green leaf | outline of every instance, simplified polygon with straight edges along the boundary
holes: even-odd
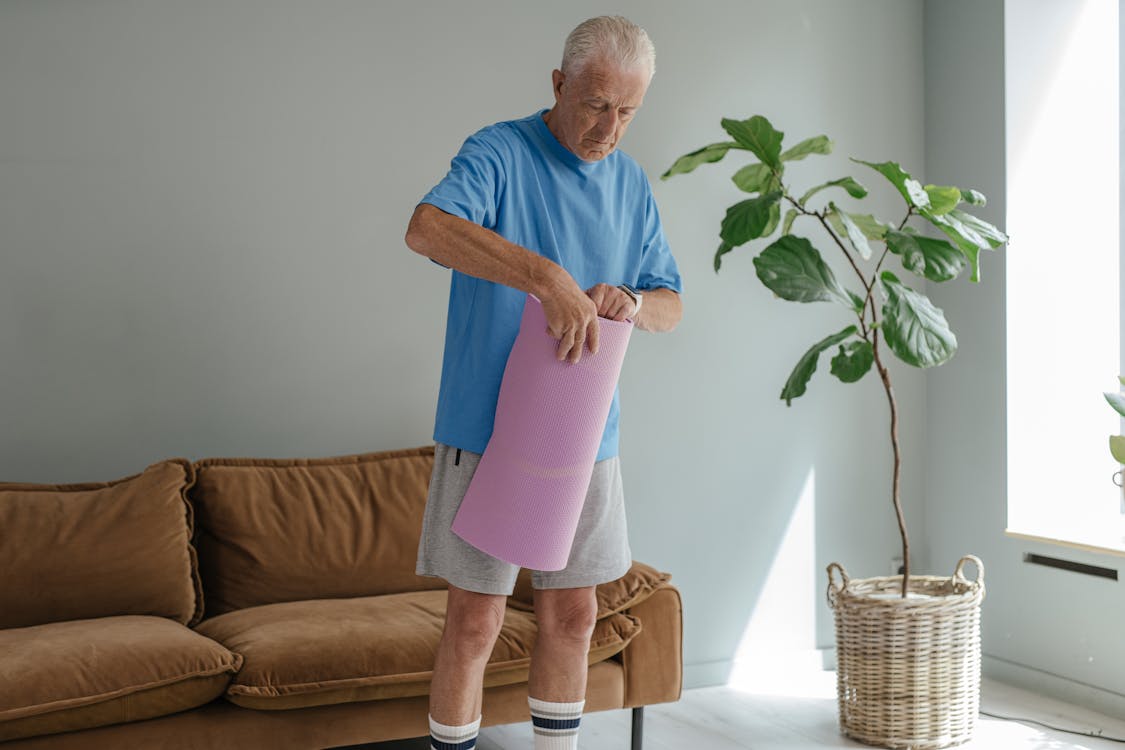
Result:
[[[772,172],[769,166],[763,163],[754,163],[741,168],[732,176],[732,180],[739,189],[749,193],[767,192]]]
[[[849,289],[847,293],[851,302],[851,308],[855,311],[857,315],[862,315],[866,305],[866,298],[859,295],[853,292]]]
[[[897,162],[889,162],[874,163],[856,159],[851,160],[866,165],[879,172],[891,182],[898,190],[908,205],[921,209],[930,207],[930,197],[921,184],[902,169]]]
[[[885,238],[888,249],[893,253],[900,256],[903,266],[912,272],[934,282],[944,282],[957,277],[967,264],[964,254],[957,248],[945,241],[892,229],[887,231]]]
[[[1125,395],[1118,393],[1107,393],[1103,393],[1107,401],[1121,416],[1125,416]]]
[[[944,215],[936,215],[926,210],[920,211],[921,215],[936,226],[951,239],[967,258],[972,268],[971,281],[979,283],[979,250],[984,249],[992,249],[1007,240],[1007,236],[994,226],[960,210],[956,209]]]
[[[1125,376],[1123,376],[1119,375],[1118,378],[1121,385],[1125,386]]]
[[[809,381],[816,370],[820,354],[827,349],[843,341],[856,333],[857,328],[853,325],[814,344],[800,359],[787,380],[780,396],[786,401],[787,406],[791,406],[791,401],[805,393]]]
[[[864,198],[868,193],[865,187],[850,177],[844,177],[839,179],[824,183],[811,189],[802,196],[799,203],[804,206],[808,200],[820,191],[830,187],[841,187],[847,191],[853,198]]]
[[[831,361],[831,373],[837,377],[843,382],[850,383],[858,381],[870,370],[874,360],[873,346],[866,340],[858,340],[849,342],[840,346],[839,352]]]
[[[961,233],[961,223],[947,216],[930,214],[926,211],[922,211],[921,215],[930,221],[949,237],[966,258],[972,269],[970,279],[974,282],[979,282],[979,253],[982,247]],[[969,234],[976,236],[973,232]]]
[[[701,164],[717,162],[723,158],[731,148],[744,150],[742,146],[734,142],[721,142],[708,145],[678,158],[674,163],[665,173],[661,175],[661,179],[665,180],[676,174],[689,173]]]
[[[928,196],[930,205],[929,208],[930,212],[936,214],[946,214],[957,206],[961,200],[962,195],[959,188],[943,186],[927,185],[923,187]]]
[[[722,261],[721,260],[722,256],[730,252],[734,247],[723,241],[718,248],[715,254],[713,263],[715,272],[718,273],[720,269]]]
[[[727,118],[721,120],[722,126],[731,137],[742,147],[754,153],[760,161],[776,170],[781,168],[780,153],[783,133],[774,129],[767,119],[758,114],[748,119],[740,121]]]
[[[958,208],[949,212],[948,217],[960,220],[963,225],[973,230],[986,241],[990,249],[998,247],[1008,241],[1008,236],[1003,232],[993,225],[973,215],[966,213]]]
[[[1110,436],[1109,439],[1110,451],[1114,458],[1120,463],[1125,464],[1125,436]]]
[[[821,301],[839,301],[850,309],[855,306],[844,289],[839,283],[830,268],[823,260],[820,254],[807,239],[793,235],[784,235],[767,247],[753,260],[758,277],[764,285],[780,297],[790,301],[806,302]]]
[[[775,232],[780,222],[780,203],[774,203],[770,208],[769,218],[765,227],[762,232],[761,237],[769,237]]]
[[[883,330],[888,346],[903,361],[913,366],[925,368],[939,365],[950,359],[958,349],[956,339],[949,327],[942,311],[933,305],[925,295],[904,285],[889,271],[884,271],[880,277],[889,296],[883,308]]]
[[[875,219],[871,214],[861,214],[849,213],[849,217],[867,239],[881,241],[890,227]],[[845,235],[847,230],[839,216],[837,210],[828,213],[826,217],[838,235]]]
[[[865,260],[869,260],[872,255],[872,251],[866,236],[849,214],[839,209],[834,203],[830,203],[829,207],[833,213],[839,218],[840,222],[844,229],[850,243],[861,256]]]
[[[986,205],[986,199],[985,195],[974,189],[960,189],[961,200],[972,205],[977,205],[982,206]]]
[[[787,235],[790,233],[793,223],[798,214],[797,209],[791,208],[786,213],[783,223],[782,234]]]
[[[772,192],[761,196],[742,201],[728,208],[721,225],[720,236],[725,242],[735,247],[739,246],[750,240],[761,236],[771,217],[771,207],[777,203],[781,196],[781,192]]]
[[[826,155],[831,153],[834,144],[826,135],[820,135],[804,140],[782,153],[780,156],[781,161],[793,161],[803,159],[810,154],[817,154]]]

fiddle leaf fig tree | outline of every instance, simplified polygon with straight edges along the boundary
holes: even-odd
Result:
[[[908,365],[921,368],[938,367],[956,354],[957,340],[942,310],[934,305],[922,290],[926,281],[944,284],[968,269],[971,282],[980,281],[980,251],[995,249],[1008,240],[1004,232],[966,211],[963,206],[985,206],[985,196],[974,189],[920,183],[897,162],[850,159],[866,173],[875,172],[891,184],[905,204],[898,222],[887,222],[839,203],[843,199],[862,200],[868,196],[867,188],[851,174],[809,187],[797,197],[786,179],[786,163],[832,152],[833,142],[825,135],[810,137],[784,149],[784,134],[761,115],[744,120],[721,119],[721,125],[731,139],[707,145],[677,159],[661,178],[689,173],[704,164],[718,162],[734,151],[755,159],[734,172],[733,184],[748,196],[728,207],[719,230],[720,243],[714,255],[714,269],[719,272],[725,255],[754,240],[771,239],[753,260],[757,277],[777,297],[794,302],[826,302],[839,305],[850,324],[814,343],[796,364],[780,392],[787,405],[805,393],[822,354],[832,353],[829,372],[846,384],[858,381],[874,368],[888,397],[893,458],[892,500],[902,540],[903,558],[902,596],[906,597],[910,571],[909,539],[900,497],[901,458],[898,431],[898,408],[883,346]],[[810,238],[796,233],[797,228],[819,228],[845,277],[840,279]],[[944,238],[923,234],[918,226],[935,228]],[[892,257],[902,271],[887,268]]]

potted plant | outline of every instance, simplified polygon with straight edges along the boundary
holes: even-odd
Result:
[[[862,201],[869,192],[854,176],[843,176],[797,193],[787,184],[787,163],[832,152],[833,143],[825,134],[807,138],[785,149],[782,134],[762,115],[743,120],[721,119],[729,140],[709,144],[678,158],[662,176],[664,180],[737,152],[757,158],[734,172],[732,182],[748,196],[730,206],[721,223],[714,266],[717,273],[726,254],[750,242],[776,236],[753,260],[758,278],[774,295],[793,302],[830,302],[841,306],[849,323],[813,344],[793,368],[780,393],[788,406],[804,393],[822,355],[833,350],[829,372],[845,383],[857,382],[874,369],[888,398],[892,458],[891,499],[902,541],[902,575],[851,581],[837,562],[829,566],[829,599],[836,616],[840,725],[849,736],[890,747],[943,747],[969,740],[979,704],[979,607],[983,594],[983,565],[971,554],[960,560],[952,577],[911,577],[910,544],[900,496],[901,455],[898,430],[899,410],[886,360],[887,350],[907,364],[924,369],[941,365],[954,355],[958,343],[942,311],[907,280],[946,283],[967,271],[972,282],[980,281],[980,251],[995,249],[1008,240],[1006,234],[961,206],[984,206],[986,197],[976,190],[920,183],[894,161],[850,160],[888,180],[904,200],[905,212],[897,222],[886,222],[837,203],[843,197]],[[794,231],[809,225],[823,233],[852,283],[842,282],[810,239]],[[867,629],[875,617],[883,624],[883,638],[871,638]],[[961,570],[969,560],[977,566],[976,581],[965,580]],[[922,653],[939,654],[938,663],[918,661]],[[955,685],[935,691],[948,671]],[[920,232],[917,224],[940,231],[941,238]],[[950,642],[920,642],[935,635]],[[898,273],[886,267],[893,259],[901,269]]]
[[[1119,464],[1125,465],[1125,436],[1112,434],[1109,438],[1109,446],[1111,454]],[[1119,415],[1125,417],[1125,394],[1105,392],[1104,396],[1107,401]],[[1124,470],[1118,470],[1113,476],[1114,481],[1118,486],[1125,487],[1123,479]],[[1123,494],[1121,509],[1125,514],[1125,494]],[[1125,376],[1119,376],[1119,383],[1125,386]]]

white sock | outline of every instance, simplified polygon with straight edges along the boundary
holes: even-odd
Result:
[[[567,703],[547,702],[529,696],[529,704],[534,731],[534,750],[577,750],[578,732],[580,720],[585,701]]]
[[[431,714],[429,718],[431,750],[474,750],[480,727],[481,717],[469,724],[458,726],[445,725],[435,721]]]

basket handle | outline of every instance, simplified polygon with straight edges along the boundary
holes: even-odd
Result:
[[[839,564],[834,562],[827,565],[828,584],[826,596],[829,606],[834,609],[836,605],[836,601],[839,595],[847,586],[850,580],[846,570]],[[841,580],[838,585],[834,577],[834,572],[838,574]]]
[[[960,559],[954,571],[953,578],[962,582],[976,586],[983,586],[985,574],[984,564],[979,558],[971,554],[967,554]],[[976,568],[977,572],[977,576],[974,581],[970,581],[963,575],[963,569],[966,562],[971,562]]]

